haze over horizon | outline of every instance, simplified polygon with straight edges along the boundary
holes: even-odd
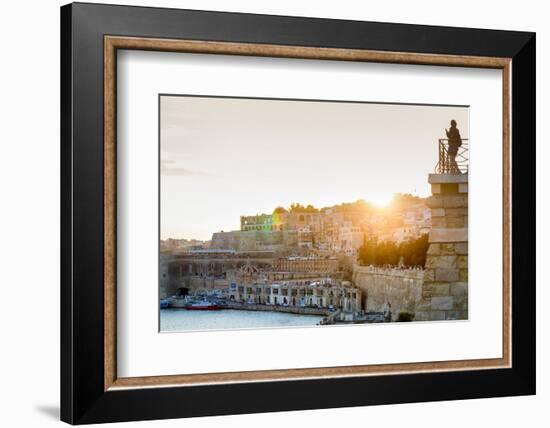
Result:
[[[363,200],[380,205],[392,198],[395,193],[409,193],[423,197],[429,195],[428,174],[434,171],[437,160],[437,139],[444,138],[451,119],[456,119],[463,138],[469,138],[469,109],[465,107],[251,99],[162,96],[160,117],[161,195],[161,238],[179,238],[209,240],[213,232],[240,229],[240,216],[272,212],[276,206],[288,207],[293,203],[310,204],[318,208]]]

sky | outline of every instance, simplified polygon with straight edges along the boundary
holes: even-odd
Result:
[[[395,193],[410,193],[422,196],[429,196],[428,174],[434,172],[438,155],[437,146],[439,138],[444,138],[451,119],[455,119],[463,138],[469,138],[468,119],[470,110],[465,107],[288,100],[250,99],[162,95],[160,102],[160,154],[161,158],[160,185],[161,238],[210,239],[213,232],[239,230],[240,216],[272,212],[277,205],[287,207],[296,202],[322,207],[363,199],[381,205],[389,201]]]

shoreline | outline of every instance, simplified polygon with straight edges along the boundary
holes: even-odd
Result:
[[[274,312],[287,313],[301,315],[327,316],[331,313],[328,308],[317,308],[277,305],[267,305],[253,304],[230,302],[225,305],[223,309],[231,309],[262,312]]]

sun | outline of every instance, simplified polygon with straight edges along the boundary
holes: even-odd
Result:
[[[374,196],[368,200],[373,203],[372,204],[379,208],[387,208],[392,202],[394,198],[393,195],[380,195],[378,196]]]

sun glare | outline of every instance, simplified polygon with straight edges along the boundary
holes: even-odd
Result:
[[[370,197],[370,201],[377,207],[380,208],[385,208],[389,206],[393,200],[393,195],[391,196],[379,196],[371,198]]]

